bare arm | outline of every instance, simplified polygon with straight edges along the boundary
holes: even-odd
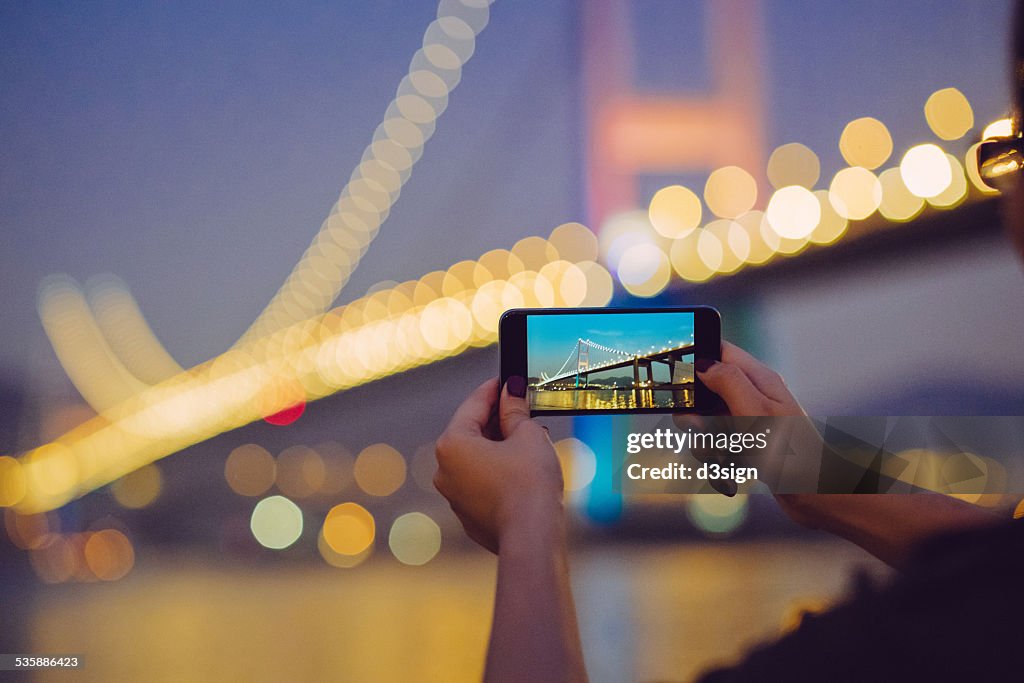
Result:
[[[999,521],[998,517],[976,506],[939,494],[801,494],[777,495],[777,500],[790,517],[802,525],[827,531],[856,544],[890,565],[900,567],[920,542],[939,533],[981,526]],[[723,342],[722,361],[700,371],[701,380],[724,399],[733,415],[805,415],[804,411],[778,374],[735,345]]]
[[[492,631],[487,654],[486,681],[587,681],[569,578],[561,470],[546,430],[530,418],[526,399],[502,391],[496,419],[493,412],[499,400],[497,382],[493,379],[476,390],[458,410],[438,442],[436,487],[448,500],[470,538],[498,555],[498,577]]]
[[[506,534],[501,541],[493,628],[489,647],[485,680],[490,681],[586,681],[576,614],[571,591],[565,545],[564,522],[560,511],[534,509],[525,513],[528,518]],[[552,523],[551,514],[558,522]]]

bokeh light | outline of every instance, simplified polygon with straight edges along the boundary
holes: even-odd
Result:
[[[406,464],[402,454],[386,443],[377,443],[366,447],[358,454],[354,467],[354,477],[359,487],[365,492],[371,495],[380,497],[389,496],[400,488],[406,479]]]
[[[326,496],[338,494],[344,491],[353,480],[354,457],[347,448],[335,442],[325,442],[315,446],[314,450],[319,454],[324,468],[323,480],[318,492],[322,496]]]
[[[253,535],[260,544],[267,548],[278,550],[287,548],[296,542],[302,534],[303,528],[303,517],[301,509],[285,496],[276,495],[260,500],[256,505],[251,515],[250,526]]]
[[[808,237],[817,226],[821,218],[821,206],[812,192],[804,187],[796,185],[792,185],[780,189],[773,193],[765,213],[766,218],[772,229],[780,236],[792,239],[802,239]]]
[[[255,444],[245,444],[234,449],[229,455],[225,463],[225,479],[232,490],[241,495],[248,496],[258,496],[263,494],[273,485],[276,475],[276,464],[272,455],[265,449]]]
[[[110,484],[110,491],[115,500],[123,507],[131,509],[143,508],[154,502],[160,494],[162,487],[162,476],[159,468],[154,464],[149,464],[131,472]]]
[[[839,147],[843,157],[850,166],[854,167],[858,166],[868,169],[873,169],[883,164],[891,155],[893,148],[893,142],[888,130],[884,123],[872,117],[862,117],[848,123],[841,134]]]
[[[570,262],[593,261],[598,258],[599,250],[597,237],[590,229],[580,223],[570,222],[558,226],[552,231],[548,241],[557,253],[559,258]]]
[[[660,189],[654,196],[649,205],[649,214],[650,222],[658,233],[668,238],[680,238],[694,230],[700,223],[702,215],[702,208],[700,200],[691,190],[680,185],[673,185]]]
[[[945,153],[936,145],[928,143],[915,146],[906,152],[902,160],[899,169],[904,183],[911,193],[919,197],[927,199],[938,195],[948,188],[953,178],[952,169]]]
[[[701,237],[705,232],[702,228],[680,239],[673,242],[670,253],[670,259],[674,270],[683,279],[693,282],[701,282],[705,281],[714,275],[717,267],[711,267],[705,263],[699,251],[698,247]],[[705,251],[714,249],[706,246]],[[717,240],[713,235],[712,239]]]
[[[20,462],[16,459],[9,456],[0,456],[0,507],[7,507],[17,505],[25,495],[26,486],[25,475]]]
[[[738,166],[727,166],[715,170],[710,175],[705,185],[704,198],[709,209],[716,215],[723,218],[735,218],[750,210],[754,205],[757,199],[757,183],[751,174]]]
[[[84,555],[85,563],[94,576],[103,581],[112,581],[122,578],[133,568],[135,556],[132,545],[128,538],[120,531],[116,529],[105,529],[88,534],[84,544]]]
[[[970,181],[976,190],[984,194],[999,194],[998,190],[987,185],[981,178],[978,167],[978,149],[981,143],[972,144],[964,156],[964,162],[963,166]]]
[[[728,497],[717,494],[698,494],[690,497],[687,503],[687,514],[696,527],[705,534],[711,536],[725,536],[737,530],[747,516],[748,506],[748,496],[743,494]]]
[[[928,99],[924,107],[925,116],[929,126],[938,137],[944,140],[955,140],[964,136],[974,126],[974,118],[973,111],[969,102],[962,92],[955,88],[946,88],[934,92]]]
[[[767,174],[769,180],[774,188],[779,189],[789,186],[800,186],[811,190],[820,178],[820,162],[818,156],[808,147],[799,143],[789,143],[780,146],[773,151],[768,161]]]
[[[368,549],[374,541],[376,525],[373,516],[362,506],[353,502],[347,502],[335,506],[328,512],[321,531],[321,535],[328,546],[337,554],[352,557],[360,555]]]
[[[925,204],[924,200],[911,192],[905,185],[899,167],[887,169],[880,174],[879,178],[882,188],[882,200],[879,206],[879,212],[887,219],[891,221],[908,221],[920,213]]]
[[[820,207],[820,218],[817,225],[807,238],[812,242],[821,245],[826,245],[836,242],[847,230],[849,221],[835,210],[829,198],[829,190],[818,190],[813,193],[817,199]]]
[[[590,485],[596,473],[597,463],[596,456],[591,448],[584,442],[576,438],[559,439],[554,445],[562,471],[565,490],[569,492],[579,491]]]
[[[933,197],[927,199],[928,203],[936,207],[946,209],[953,208],[966,199],[968,187],[965,171],[958,158],[950,154],[945,154],[951,173],[950,183],[943,191]]]
[[[619,262],[617,274],[624,287],[634,296],[645,297],[652,297],[663,291],[668,284],[671,270],[667,255],[656,245],[648,243],[640,243],[632,246],[624,252]]]
[[[276,466],[276,483],[281,492],[288,496],[298,498],[309,497],[318,491],[323,485],[326,474],[326,470],[323,460],[317,451],[304,446],[299,445],[287,448],[278,455]]]
[[[442,537],[440,528],[433,519],[421,512],[411,512],[400,516],[393,522],[388,539],[389,547],[396,558],[404,564],[418,566],[425,564],[435,557],[440,550]]]
[[[877,177],[866,168],[858,166],[841,169],[834,177],[829,189],[829,196],[832,206],[840,216],[852,220],[862,220],[868,217],[878,209],[882,199],[882,187]]]

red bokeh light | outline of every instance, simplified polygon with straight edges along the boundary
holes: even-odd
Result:
[[[291,424],[298,420],[304,412],[306,405],[305,400],[300,402],[283,410],[264,417],[264,420],[268,423],[274,425],[282,426]]]

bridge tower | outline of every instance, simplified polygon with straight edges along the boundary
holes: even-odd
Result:
[[[590,346],[582,340],[578,340],[577,345],[577,369],[575,387],[579,389],[580,383],[580,379],[581,373],[585,373],[589,368],[589,356]],[[589,374],[583,374],[585,389],[589,384]]]

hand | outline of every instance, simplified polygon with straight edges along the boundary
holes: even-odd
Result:
[[[457,410],[445,431],[438,439],[436,449],[438,469],[434,479],[435,488],[447,499],[469,537],[492,552],[499,552],[502,540],[513,530],[532,524],[561,524],[563,485],[561,469],[546,429],[530,418],[524,378],[510,378],[499,399],[497,379],[489,380],[476,389]],[[508,385],[522,396],[511,395]]]
[[[736,345],[722,341],[722,360],[697,369],[701,381],[724,400],[731,416],[807,416],[779,374]],[[798,478],[816,481],[818,464],[816,460],[821,451],[821,438],[808,420],[806,424],[786,423],[788,433],[775,435],[775,442],[786,441],[791,447],[801,443],[810,457],[800,468],[801,472],[791,473],[790,481]],[[820,503],[815,494],[776,494],[776,499],[786,514],[799,524],[814,528],[818,526],[816,502]],[[784,464],[769,453],[769,468],[780,470],[775,474],[780,476]]]
[[[697,369],[701,382],[724,399],[732,416],[768,416],[805,415],[804,411],[779,374],[736,345],[722,341],[722,360],[711,364],[703,369],[699,362]]]

